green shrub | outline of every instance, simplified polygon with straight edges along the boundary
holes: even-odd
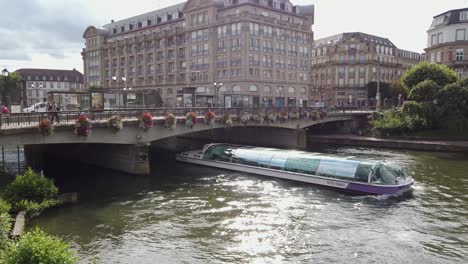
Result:
[[[20,239],[9,244],[4,253],[3,264],[33,264],[37,263],[46,264],[63,264],[76,263],[78,259],[74,252],[70,249],[69,245],[63,242],[59,238],[49,235],[38,229],[27,233],[20,237]]]
[[[10,215],[9,214],[11,207],[8,203],[1,199],[0,200],[0,254],[1,256],[1,252],[4,248],[8,240],[11,229],[12,223],[12,219]],[[0,258],[0,262],[1,264],[1,260]]]
[[[419,83],[415,86],[413,88],[410,92],[408,99],[420,102],[432,101],[436,99],[439,92],[439,91],[443,88],[440,86],[435,82],[431,80],[426,80],[424,81]]]
[[[372,131],[375,136],[391,136],[400,135],[419,130],[427,128],[427,120],[417,115],[411,116],[407,114],[400,110],[390,110],[384,112],[380,118],[370,121],[372,127]]]
[[[458,78],[456,73],[445,65],[437,64],[430,64],[427,62],[421,62],[406,72],[402,78],[402,82],[405,87],[409,90],[413,89],[416,85],[426,80],[432,80],[440,86],[443,87],[448,84],[456,82]]]
[[[2,193],[3,199],[11,204],[15,212],[21,209],[29,208],[33,209],[42,208],[46,208],[45,206],[52,204],[50,201],[56,200],[58,190],[51,179],[49,179],[40,175],[30,168],[22,175],[17,175],[13,182],[7,185]]]

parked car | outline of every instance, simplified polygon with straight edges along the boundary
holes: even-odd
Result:
[[[29,107],[23,109],[23,112],[46,112],[47,110],[47,102],[39,102],[41,103],[37,103]]]

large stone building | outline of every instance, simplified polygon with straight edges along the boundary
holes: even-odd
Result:
[[[315,104],[329,106],[352,106],[357,107],[369,105],[367,89],[367,83],[379,80],[382,82],[390,82],[394,80],[399,80],[405,71],[421,61],[421,56],[419,53],[398,49],[389,39],[363,33],[359,32],[353,32],[349,33],[343,33],[314,41],[311,53],[311,84],[310,103]]]
[[[21,87],[23,92],[22,101],[23,106],[30,106],[34,104],[48,99],[48,92],[78,92],[83,89],[83,74],[76,70],[64,70],[42,69],[20,69],[15,72],[21,75],[22,79]],[[72,103],[68,95],[64,95],[61,104],[64,106]]]
[[[275,105],[280,106],[297,106],[306,105],[309,95],[310,49],[313,38],[314,6],[295,6],[288,0],[191,0],[187,2],[108,24],[100,28],[91,26],[86,29],[83,36],[86,40],[86,48],[82,51],[86,87],[94,86],[116,91],[131,87],[133,91],[141,91],[148,94],[157,91],[165,105],[194,106],[216,105],[229,107],[242,106]]]
[[[427,32],[427,37],[426,60],[432,63],[439,63],[444,64],[452,68],[456,71],[460,78],[468,78],[468,56],[465,56],[465,51],[468,51],[468,8],[451,10],[434,17],[430,28]]]

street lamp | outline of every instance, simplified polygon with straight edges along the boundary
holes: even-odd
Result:
[[[376,109],[380,109],[380,97],[381,99],[380,90],[380,63],[378,63],[377,66],[377,84],[376,101]]]
[[[0,88],[1,88],[0,100],[1,100],[4,102],[0,102],[4,104],[7,103],[3,101],[3,99],[6,99],[6,94],[7,78],[9,74],[9,71],[7,69],[3,69],[2,72],[3,80],[3,84]]]
[[[214,82],[215,92],[215,106],[218,106],[219,100],[218,96],[219,92],[219,87],[220,89],[223,85],[223,83],[221,82],[217,83],[219,82]]]
[[[3,69],[2,72],[2,76],[6,78],[7,76],[8,78],[9,73],[10,72],[6,69]]]

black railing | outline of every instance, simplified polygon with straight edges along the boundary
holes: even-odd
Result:
[[[300,113],[316,111],[324,111],[328,113],[335,113],[337,114],[344,113],[367,112],[371,109],[359,107],[346,107],[325,109],[312,107],[235,107],[231,108],[217,107],[162,107],[126,106],[128,107],[99,110],[88,110],[66,111],[60,111],[59,115],[61,123],[68,123],[76,121],[80,115],[87,115],[92,121],[104,121],[113,116],[118,115],[125,120],[138,120],[144,112],[150,113],[154,117],[163,117],[168,114],[172,114],[178,117],[185,117],[188,112],[194,112],[199,116],[204,116],[208,111],[212,111],[219,117],[223,117],[227,112],[233,116],[240,116],[245,112],[251,114],[262,113],[266,115],[270,113],[279,113],[283,112],[292,113]],[[0,128],[11,127],[32,127],[37,126],[40,121],[44,119],[48,119],[52,116],[52,112],[33,112],[29,113],[0,114]]]

